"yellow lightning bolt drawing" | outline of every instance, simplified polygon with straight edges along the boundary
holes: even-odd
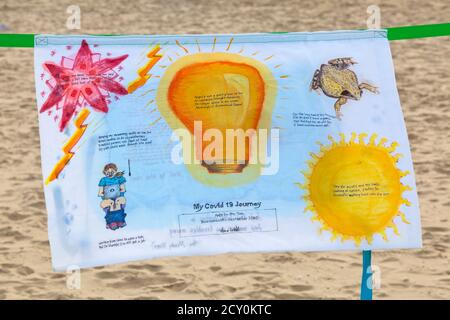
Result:
[[[133,92],[144,85],[148,80],[151,76],[151,74],[148,74],[149,72],[155,65],[163,56],[159,54],[157,54],[160,50],[161,49],[159,45],[154,46],[147,55],[149,59],[147,63],[142,67],[138,69],[138,78],[137,78],[131,82],[130,83],[127,88],[129,93]]]
[[[44,183],[47,185],[52,181],[56,179],[69,162],[72,157],[74,156],[74,152],[71,151],[75,145],[76,145],[83,135],[87,128],[87,124],[84,124],[84,122],[90,113],[90,110],[86,109],[82,109],[78,116],[75,120],[74,123],[77,128],[75,132],[68,140],[64,145],[62,149],[64,156],[57,162],[52,171]]]

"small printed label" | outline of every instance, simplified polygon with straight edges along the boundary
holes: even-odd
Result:
[[[235,233],[242,233],[263,232],[278,231],[278,226],[276,208],[271,209],[256,209],[238,210],[220,211],[199,213],[183,214],[179,215],[179,235],[183,237],[226,234]]]

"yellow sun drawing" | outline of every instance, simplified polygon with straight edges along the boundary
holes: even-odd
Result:
[[[332,235],[332,239],[353,240],[358,246],[364,239],[370,244],[374,235],[379,234],[387,241],[386,229],[391,227],[398,236],[397,227],[393,221],[398,215],[404,223],[409,223],[404,214],[399,210],[402,204],[409,206],[409,201],[403,197],[403,192],[412,188],[401,183],[401,178],[410,173],[397,168],[397,163],[402,154],[394,154],[399,143],[394,142],[389,146],[384,146],[388,139],[382,138],[376,143],[377,135],[373,133],[367,145],[364,140],[368,135],[364,133],[360,134],[352,133],[350,140],[346,142],[345,135],[341,133],[341,139],[337,142],[329,135],[330,145],[324,145],[319,143],[321,151],[317,154],[311,153],[311,158],[308,162],[309,169],[304,173],[305,179],[305,184],[298,184],[300,188],[304,190],[304,198],[307,204],[305,212],[309,211],[313,213],[312,221],[319,221],[322,225],[321,230],[329,231]]]

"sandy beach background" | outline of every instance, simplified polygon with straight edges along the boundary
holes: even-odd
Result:
[[[33,77],[33,49],[0,49],[0,171],[2,179],[0,190],[0,299],[128,298],[151,299],[239,299],[301,299],[308,298],[359,299],[361,255],[354,252],[314,253],[238,254],[203,257],[160,259],[85,270],[81,271],[81,290],[66,289],[66,274],[51,272],[50,255],[40,162],[38,126]],[[144,0],[138,1],[32,1],[0,0],[0,33],[74,33],[65,27],[67,17],[66,8],[74,3],[81,7],[81,33],[129,33],[164,34],[183,33],[232,33],[278,31],[309,31],[366,28],[367,7],[373,3],[381,7],[381,27],[448,22],[450,15],[450,4],[447,0],[425,1],[272,1],[227,0],[219,1]],[[450,299],[450,130],[450,37],[391,42],[399,91],[412,149],[421,209],[423,232],[423,249],[374,253],[374,262],[381,270],[381,288],[374,291],[374,299]]]

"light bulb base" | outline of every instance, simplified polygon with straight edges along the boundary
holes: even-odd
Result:
[[[209,164],[204,161],[202,161],[202,166],[203,166],[207,169],[209,173],[214,174],[224,174],[241,173],[246,166],[248,165],[248,161],[246,161],[242,163],[215,163]]]

